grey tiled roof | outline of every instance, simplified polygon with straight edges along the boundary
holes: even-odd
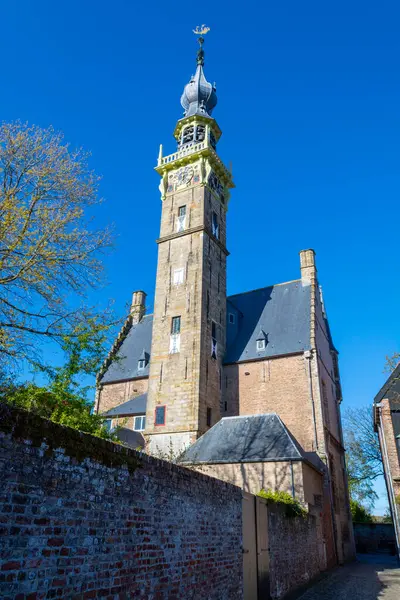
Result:
[[[260,415],[231,417],[222,419],[185,451],[178,461],[183,464],[212,463],[236,463],[305,460],[304,452],[285,426],[276,413]]]
[[[231,296],[227,300],[227,349],[224,362],[231,363],[266,357],[289,354],[310,349],[310,286],[305,286],[298,280]],[[121,380],[148,376],[149,370],[153,316],[148,314],[139,323],[133,325],[112,362],[101,379],[101,383],[109,383]],[[266,349],[258,352],[256,342],[262,333],[266,341]],[[146,368],[138,371],[138,360],[146,356]],[[235,314],[234,323],[229,323],[229,313]]]
[[[142,415],[146,413],[147,397],[147,393],[140,395],[135,397],[109,410],[108,412],[104,413],[104,416],[115,417],[121,416],[125,416]]]
[[[310,349],[310,286],[303,286],[301,280],[298,280],[228,297],[227,306],[227,351],[223,362],[230,363],[253,359],[287,354]],[[256,344],[261,329],[266,334],[266,348],[262,351],[257,351]],[[229,313],[233,313],[235,317],[233,324],[229,323]]]
[[[138,370],[138,362],[141,358],[144,352],[150,357],[152,331],[153,319],[153,315],[145,315],[139,323],[133,324],[112,362],[101,379],[101,383],[107,383],[131,378],[148,376],[149,372],[149,363],[148,361],[144,369]]]
[[[387,398],[390,400],[396,399],[398,402],[400,391],[400,362],[395,369],[391,374],[374,399],[375,404],[379,403],[382,399]]]

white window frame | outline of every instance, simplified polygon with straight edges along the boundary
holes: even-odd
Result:
[[[145,430],[146,422],[146,416],[144,415],[139,415],[134,417],[134,421],[133,428],[134,431],[143,431]],[[140,423],[140,426],[137,426],[137,423]]]
[[[177,286],[183,284],[184,282],[184,268],[182,267],[183,268],[178,268],[174,270],[173,275],[173,285]]]
[[[147,362],[143,359],[140,359],[138,362],[138,370],[142,370],[145,369],[146,363]]]
[[[185,205],[178,208],[177,225],[177,232],[180,232],[185,230],[186,226],[186,205]],[[180,213],[181,209],[185,209],[184,212]]]
[[[261,339],[263,340],[257,340],[256,343],[257,351],[261,351],[265,350],[266,346],[265,341],[265,339]]]

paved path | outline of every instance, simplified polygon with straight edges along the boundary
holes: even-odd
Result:
[[[299,600],[400,600],[400,568],[397,560],[393,557],[383,555],[359,555],[357,562],[335,569],[329,576],[318,583],[300,596]]]

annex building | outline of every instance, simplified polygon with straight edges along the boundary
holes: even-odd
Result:
[[[179,461],[256,493],[261,489],[285,490],[300,500],[319,519],[321,531],[321,551],[327,566],[353,558],[354,547],[348,496],[340,412],[341,392],[337,350],[333,344],[318,279],[314,250],[300,251],[299,279],[231,296],[226,293],[227,259],[226,211],[233,183],[231,174],[219,157],[217,149],[221,131],[212,114],[217,102],[216,89],[205,79],[203,41],[201,37],[196,72],[184,89],[181,100],[185,113],[174,129],[177,150],[165,157],[161,146],[156,170],[160,176],[161,218],[155,291],[154,314],[146,314],[146,292],[134,291],[130,313],[98,376],[96,411],[106,415],[114,424],[122,424],[125,437],[131,445],[144,447],[146,452],[162,457],[179,457]]]

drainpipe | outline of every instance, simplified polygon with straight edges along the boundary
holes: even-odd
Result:
[[[389,461],[388,456],[386,442],[385,437],[382,426],[381,411],[381,405],[376,405],[379,411],[379,418],[378,433],[383,449],[385,462],[389,469],[389,473],[388,475],[385,468],[385,478],[388,488],[388,492],[389,500],[391,505],[393,518],[396,541],[397,548],[398,560],[400,558],[399,527],[399,523],[396,506],[395,497],[392,481],[390,475]]]
[[[316,422],[315,407],[313,391],[312,383],[311,362],[312,356],[312,352],[309,350],[304,352],[304,356],[307,362],[308,367],[307,368],[307,373],[309,388],[309,394],[311,402],[312,412],[314,431],[314,437],[315,449],[318,453],[319,448]]]
[[[294,500],[295,498],[295,489],[294,476],[293,465],[293,461],[290,461],[291,478],[292,496]]]

